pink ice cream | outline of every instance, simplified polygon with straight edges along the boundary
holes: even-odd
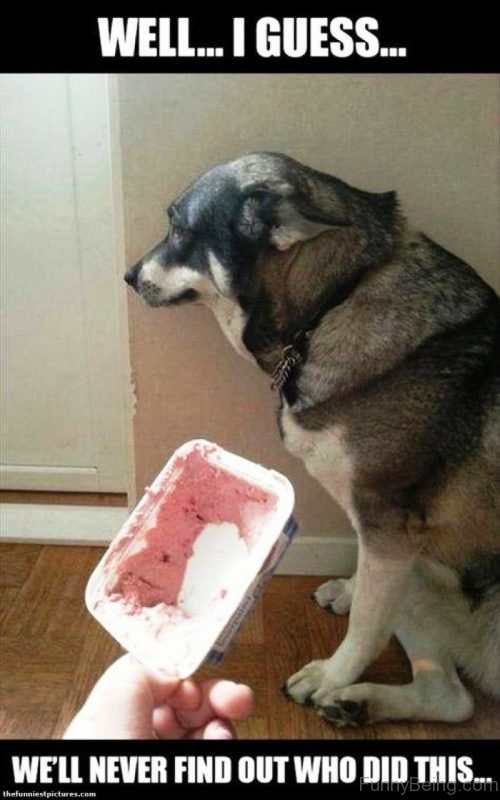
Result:
[[[187,563],[193,552],[194,542],[208,523],[234,523],[241,538],[248,542],[257,521],[266,516],[275,506],[277,497],[207,461],[206,448],[193,451],[174,460],[170,474],[165,478],[163,491],[150,492],[150,500],[156,503],[157,511],[152,521],[128,545],[125,553],[121,546],[109,564],[109,579],[106,586],[106,593],[111,600],[125,600],[129,613],[159,604],[175,605],[182,585]]]

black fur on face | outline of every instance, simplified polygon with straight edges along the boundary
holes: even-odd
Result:
[[[169,305],[202,298],[209,281],[219,293],[234,297],[247,296],[255,279],[253,268],[261,250],[267,246],[269,225],[264,220],[265,209],[270,204],[262,195],[256,196],[241,192],[235,177],[230,175],[224,167],[216,167],[189,187],[170,206],[167,213],[169,220],[167,236],[126,274],[126,279],[150,306]],[[180,273],[175,274],[178,269],[191,270],[191,283],[185,284]],[[213,271],[213,259],[221,266],[216,275]],[[205,278],[201,291],[198,285]]]
[[[254,277],[253,268],[260,252],[269,245],[270,213],[270,199],[260,194],[242,192],[235,177],[224,167],[216,167],[188,188],[169,208],[171,227],[167,248],[164,255],[164,262],[167,267],[173,264],[183,263],[210,275],[210,253],[214,256],[226,272],[228,293],[235,297],[246,294]]]

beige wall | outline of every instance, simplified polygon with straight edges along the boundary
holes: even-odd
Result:
[[[418,226],[473,265],[499,289],[500,215],[499,169],[499,89],[496,76],[386,75],[377,76],[235,75],[125,75],[120,77],[120,108],[127,259],[132,264],[162,235],[165,206],[186,183],[215,163],[258,149],[278,149],[364,189],[378,191],[397,189],[406,210]],[[208,312],[200,308],[150,311],[132,294],[129,299],[131,358],[137,401],[134,429],[138,493],[156,473],[174,448],[189,438],[205,437],[248,457],[284,471],[294,482],[297,494],[297,514],[304,534],[346,533],[348,523],[320,487],[307,476],[301,465],[283,451],[274,422],[276,398],[270,392],[267,379],[233,352]]]

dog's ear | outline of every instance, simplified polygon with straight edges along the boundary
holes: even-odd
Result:
[[[269,219],[270,199],[265,192],[257,191],[246,193],[245,194],[237,221],[237,228],[240,234],[246,239],[256,244],[262,243],[267,237],[269,224],[268,223]]]
[[[267,242],[280,250],[287,250],[298,242],[310,239],[329,229],[349,224],[340,202],[333,191],[325,191],[325,187],[311,187],[309,182],[299,185],[279,179],[268,179],[247,187],[238,222],[238,229],[244,237],[257,243]]]

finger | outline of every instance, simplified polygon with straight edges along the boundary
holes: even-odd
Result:
[[[177,710],[177,717],[186,728],[198,728],[204,726],[216,717],[222,717],[226,719],[243,719],[251,713],[253,706],[253,692],[246,686],[225,680],[212,680],[201,683],[202,701],[195,710]]]
[[[173,708],[191,711],[199,708],[202,701],[202,693],[199,687],[193,680],[188,679],[180,682],[178,687],[174,694],[169,699],[169,703]]]
[[[210,704],[216,715],[226,719],[239,720],[245,719],[253,713],[254,703],[254,693],[246,684],[237,684],[227,681],[219,681],[207,687],[207,692]]]
[[[174,710],[170,706],[166,705],[154,709],[152,716],[152,726],[158,738],[163,740],[178,739],[185,737],[185,729],[177,718]]]
[[[143,692],[148,691],[152,698],[149,702],[149,707],[161,707],[167,704],[173,707],[189,711],[197,709],[202,701],[202,693],[198,685],[191,679],[182,680],[174,677],[168,677],[157,671],[149,670],[128,653],[119,660],[127,686],[127,691],[130,691],[130,683],[136,686],[140,685]],[[113,666],[115,670],[114,676],[116,681],[118,661]]]
[[[183,682],[179,678],[168,676],[159,671],[151,670],[146,668],[130,655],[130,657],[142,670],[146,678],[153,697],[153,706],[161,706],[171,699],[179,690]]]
[[[220,740],[228,740],[233,739],[235,735],[233,728],[230,724],[223,720],[215,719],[210,722],[205,726],[190,731],[186,737],[187,739]]]
[[[205,725],[210,721],[214,719],[215,715],[207,696],[204,695],[200,692],[201,701],[196,709],[187,709],[177,708],[175,712],[179,721],[186,730],[195,729]]]

